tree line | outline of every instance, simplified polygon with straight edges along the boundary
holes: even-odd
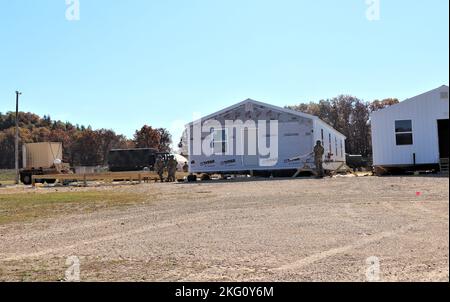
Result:
[[[93,130],[90,126],[86,127],[66,122],[52,120],[49,115],[41,117],[35,114],[19,112],[19,130],[21,143],[46,142],[63,142],[63,161],[69,163],[73,166],[87,166],[106,165],[108,153],[112,149],[141,148],[155,148],[162,152],[170,152],[170,146],[172,142],[171,134],[164,128],[156,128],[146,125],[136,131],[133,138],[129,139],[122,135],[116,134],[113,130],[105,129]],[[352,96],[341,95],[334,98],[322,100],[317,103],[303,103],[285,107],[287,108],[315,115],[339,131],[347,137],[346,150],[348,154],[360,154],[366,157],[370,157],[372,152],[371,139],[370,116],[371,112],[399,103],[398,99],[392,98],[367,102]],[[15,112],[9,112],[5,114],[0,113],[0,169],[9,169],[14,167]],[[19,150],[21,164],[21,147]]]
[[[322,100],[317,103],[304,103],[285,107],[290,109],[314,115],[318,117],[343,134],[347,137],[346,144],[346,152],[350,154],[357,154],[366,157],[371,157],[372,153],[370,114],[375,111],[382,109],[400,102],[395,98],[390,98],[382,100],[376,100],[372,102],[366,102],[353,96],[345,95],[341,95],[334,98]]]
[[[71,164],[71,166],[89,166],[106,165],[108,154],[111,149],[142,148],[154,148],[164,152],[170,152],[170,147],[172,140],[170,133],[165,128],[156,128],[146,125],[135,132],[133,139],[129,139],[109,129],[102,129],[94,130],[89,126],[87,127],[73,124],[69,122],[65,122],[53,120],[48,116],[41,117],[32,113],[19,112],[19,132],[21,145],[25,143],[46,142],[63,142],[63,161]],[[10,169],[14,167],[15,114],[12,111],[4,114],[0,113],[0,169]],[[19,148],[20,164],[22,161],[21,148]]]

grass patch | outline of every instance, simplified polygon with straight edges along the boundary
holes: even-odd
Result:
[[[15,181],[15,171],[13,170],[0,170],[0,183],[13,182]]]
[[[93,212],[100,209],[110,208],[133,205],[148,201],[148,197],[137,193],[93,192],[59,192],[55,193],[30,193],[10,194],[0,195],[0,225],[15,222],[27,222],[35,219],[46,218],[58,215],[73,214],[83,214]]]

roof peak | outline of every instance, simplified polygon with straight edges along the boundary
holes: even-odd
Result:
[[[403,100],[398,103],[388,107],[372,112],[372,114],[377,114],[381,112],[385,112],[390,110],[399,106],[403,106],[406,103],[413,102],[419,100],[420,100],[420,98],[424,96],[435,92],[443,88],[450,88],[446,85],[442,85],[438,87],[419,94],[408,98]]]

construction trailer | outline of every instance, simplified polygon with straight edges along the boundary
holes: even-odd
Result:
[[[32,176],[36,175],[40,176],[52,174],[71,174],[70,165],[69,165],[62,162],[63,156],[63,148],[62,143],[54,142],[43,142],[41,143],[36,143],[24,144],[22,148],[23,160],[23,167],[20,171],[20,179],[23,184],[28,185],[32,184]],[[50,183],[54,183],[56,179],[47,179],[45,182]],[[37,182],[44,182],[38,179]]]
[[[406,100],[400,103],[372,113],[371,118],[373,154],[373,163],[375,170],[378,174],[401,171],[431,170],[448,172],[449,148],[449,87],[445,85]]]
[[[186,125],[186,135],[182,144],[187,144],[189,155],[189,172],[197,174],[229,174],[276,175],[286,173],[292,175],[297,172],[305,171],[310,172],[314,171],[314,157],[312,152],[317,141],[321,141],[325,150],[324,160],[325,166],[333,170],[345,164],[346,158],[345,142],[346,137],[329,125],[315,116],[259,102],[248,98],[244,101],[224,109]],[[264,145],[270,149],[276,147],[276,154],[267,154],[259,149]],[[229,127],[230,122],[236,125],[241,121],[249,127]],[[271,130],[270,121],[278,123],[276,130]],[[259,125],[260,121],[264,121],[267,129],[250,125]],[[276,142],[276,146],[271,146],[271,142]],[[205,128],[199,133],[198,128]]]

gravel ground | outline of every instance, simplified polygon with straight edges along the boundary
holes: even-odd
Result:
[[[149,202],[125,207],[101,210],[83,215],[62,215],[21,224],[15,223],[0,225],[0,281],[62,281],[70,264],[66,261],[69,256],[76,256],[80,260],[80,281],[367,281],[367,270],[371,267],[373,280],[392,281],[449,281],[449,178],[429,177],[340,177],[323,180],[309,179],[236,182],[214,182],[198,184],[154,184],[76,189],[58,188],[59,192],[67,190],[136,192],[153,199]],[[0,195],[15,192],[30,192],[29,188],[17,187],[0,189]],[[40,188],[37,193],[50,194],[56,190]],[[375,257],[375,264],[367,262],[369,257]]]

